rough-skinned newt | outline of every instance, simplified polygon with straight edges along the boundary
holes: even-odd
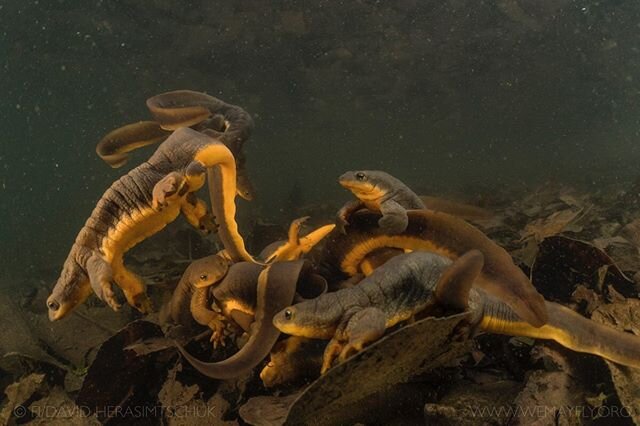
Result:
[[[401,254],[405,254],[405,250],[397,248],[388,247],[384,247],[376,250],[369,254],[363,259],[359,265],[359,269],[364,276],[368,276],[377,268],[385,263],[392,258]]]
[[[335,224],[325,225],[320,227],[310,232],[306,235],[302,237],[299,235],[300,229],[309,216],[293,220],[288,231],[288,239],[284,241],[277,241],[264,248],[258,257],[266,263],[270,263],[278,261],[296,260],[306,254],[335,228]]]
[[[204,93],[187,90],[178,90],[160,94],[149,98],[146,103],[153,116],[165,130],[175,130],[180,127],[191,126],[224,143],[234,155],[237,168],[237,186],[239,190],[239,195],[248,200],[253,198],[254,190],[246,171],[246,159],[243,148],[245,143],[251,136],[254,126],[253,120],[249,113],[239,106],[229,104],[219,99]]]
[[[426,210],[407,210],[408,225],[404,232],[397,234],[389,234],[377,225],[381,214],[362,210],[351,215],[347,234],[333,231],[327,238],[323,253],[322,267],[330,273],[338,272],[343,274],[343,279],[361,273],[360,265],[367,256],[379,249],[388,247],[409,250],[429,251],[454,259],[473,249],[481,250],[485,258],[484,268],[477,282],[478,286],[508,304],[526,321],[535,326],[542,326],[547,320],[546,308],[543,298],[506,251],[469,223],[448,214]]]
[[[237,259],[252,259],[244,247],[244,243],[235,223],[235,162],[232,154],[224,144],[192,129],[184,128],[176,131],[162,143],[148,161],[135,168],[112,184],[99,201],[77,237],[63,266],[63,270],[47,302],[50,320],[60,319],[89,296],[91,287],[97,295],[115,309],[119,308],[111,282],[115,282],[122,290],[129,304],[144,312],[149,311],[151,307],[145,292],[145,286],[141,279],[124,267],[123,256],[132,247],[162,229],[182,212],[190,223],[201,228],[216,229],[204,202],[196,198],[193,192],[203,186],[205,181],[205,170],[218,169],[219,178],[215,183],[216,202],[212,210],[226,228],[219,231],[229,255]]]
[[[349,221],[349,216],[356,211],[366,207],[372,211],[381,212],[382,216],[379,221],[379,225],[386,233],[393,234],[401,233],[407,228],[407,220],[406,209],[424,209],[425,207],[421,199],[408,187],[398,179],[382,171],[364,170],[362,171],[349,171],[340,176],[339,183],[355,195],[357,199],[349,202],[339,210],[336,221],[338,226],[343,232]]]
[[[523,321],[508,305],[479,288],[472,288],[482,271],[484,258],[480,251],[472,250],[453,261],[433,253],[415,252],[398,256],[390,260],[354,287],[323,295],[315,299],[286,308],[274,316],[274,325],[283,333],[310,338],[331,339],[324,354],[323,372],[330,368],[336,357],[341,361],[382,336],[386,329],[417,314],[424,316],[443,308],[472,312],[471,326],[487,332],[554,340],[562,345],[575,351],[594,354],[623,365],[640,368],[640,338],[591,321],[560,305],[549,301],[545,302],[549,315],[549,322],[538,329]]]
[[[179,90],[161,94],[148,99],[146,104],[157,121],[143,121],[127,125],[109,132],[97,145],[96,151],[103,160],[113,167],[119,167],[127,162],[128,153],[138,148],[163,141],[175,130],[182,127],[190,127],[224,143],[232,152],[236,161],[237,194],[250,201],[254,196],[254,190],[246,171],[246,160],[242,146],[250,136],[253,128],[253,119],[244,109],[224,102],[207,94],[186,90]]]
[[[96,153],[109,165],[113,168],[118,168],[126,164],[129,158],[129,153],[137,149],[153,144],[159,143],[167,139],[171,134],[171,132],[163,129],[160,124],[154,121],[141,121],[123,126],[111,131],[100,140],[96,147]]]
[[[171,318],[175,323],[187,326],[194,320],[203,325],[208,325],[213,320],[208,317],[214,316],[209,313],[211,304],[207,302],[209,291],[208,287],[221,281],[229,270],[230,262],[223,251],[216,254],[193,261],[185,270],[172,295],[169,305],[169,310]]]
[[[222,361],[209,363],[199,360],[191,355],[176,342],[177,347],[188,362],[204,375],[218,379],[229,379],[248,372],[267,356],[275,343],[280,333],[272,324],[273,315],[292,303],[297,289],[304,286],[312,272],[310,262],[302,260],[297,261],[277,262],[265,267],[254,263],[242,262],[232,265],[223,280],[212,289],[215,302],[221,309],[224,316],[233,320],[249,334],[249,340],[236,354]]]

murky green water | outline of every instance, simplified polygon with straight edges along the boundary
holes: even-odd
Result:
[[[640,3],[635,0],[359,0],[275,1],[253,0],[0,0],[0,318],[7,327],[0,342],[0,390],[19,380],[20,392],[0,391],[0,422],[58,417],[60,406],[88,407],[95,396],[95,410],[80,417],[111,407],[163,409],[145,416],[149,425],[168,420],[173,406],[215,408],[214,424],[237,418],[253,397],[283,395],[303,387],[268,389],[259,381],[257,364],[251,376],[227,387],[202,375],[172,355],[131,357],[125,346],[149,336],[176,338],[173,325],[160,330],[171,304],[168,300],[192,284],[175,287],[190,261],[218,251],[216,236],[202,237],[180,219],[126,254],[125,264],[144,279],[153,308],[143,314],[126,305],[116,312],[93,295],[60,321],[49,322],[64,303],[76,306],[69,293],[47,299],[78,232],[109,185],[150,156],[155,146],[136,151],[126,166],[113,170],[95,154],[96,144],[110,130],[151,117],[144,103],[151,96],[180,88],[204,92],[247,110],[256,122],[253,136],[245,145],[248,173],[258,193],[251,203],[237,198],[237,221],[251,255],[284,236],[291,219],[312,215],[300,235],[334,220],[338,206],[354,197],[336,182],[347,169],[380,169],[394,175],[418,193],[466,203],[458,212],[509,252],[526,287],[530,281],[547,300],[557,302],[599,322],[633,332],[640,275],[640,182],[637,165],[640,158]],[[384,386],[404,379],[431,340],[419,340],[426,329],[418,322],[406,328],[414,350],[390,340],[358,371],[356,361],[326,382],[299,410],[329,422],[321,412],[306,407],[335,407],[354,396],[375,395],[331,414],[361,421],[413,423],[442,418],[470,420],[469,404],[486,411],[493,422],[523,419],[517,410],[533,408],[539,418],[599,425],[631,416],[638,421],[637,376],[599,359],[551,345],[487,333],[457,349],[474,352],[459,366],[442,369],[382,392]],[[566,334],[573,343],[600,341],[587,349],[613,361],[636,365],[637,344],[605,333],[576,332],[567,320],[550,339]],[[292,354],[311,362],[302,367],[311,379],[319,376],[322,346]],[[254,324],[264,317],[256,300],[231,295],[230,305],[255,307]],[[320,271],[332,253],[311,253],[305,258]],[[209,359],[209,335],[204,337],[194,356]],[[283,404],[278,400],[255,409],[260,416]],[[89,290],[86,280],[69,280],[72,289]],[[444,343],[431,346],[451,345],[450,331],[439,327]],[[228,345],[211,359],[233,353],[232,335]],[[450,234],[456,247],[469,229]],[[50,384],[39,386],[45,376],[23,376],[43,369]],[[364,390],[349,375],[354,373],[368,383]],[[341,277],[328,276],[330,287],[341,285]],[[200,294],[204,312],[213,305]],[[286,367],[297,362],[294,356],[281,361]],[[494,409],[513,408],[506,417]]]
[[[638,156],[639,31],[640,5],[634,1],[572,1],[566,0],[477,2],[473,0],[425,1],[325,1],[313,2],[112,0],[108,1],[60,0],[28,1],[6,0],[0,2],[0,118],[4,135],[0,141],[0,233],[3,272],[20,273],[37,270],[42,279],[53,280],[76,234],[105,188],[127,169],[110,170],[94,153],[95,144],[107,131],[126,123],[149,117],[143,101],[155,93],[182,88],[204,91],[247,109],[256,119],[256,132],[246,147],[249,169],[260,195],[251,205],[240,201],[240,211],[277,221],[293,187],[299,188],[305,203],[346,200],[349,196],[335,183],[338,175],[351,168],[387,169],[422,193],[453,191],[474,186],[516,185],[549,179],[597,185],[604,180],[634,178]],[[152,151],[140,152],[127,167],[134,166]]]

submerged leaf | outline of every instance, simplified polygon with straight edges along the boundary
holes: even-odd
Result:
[[[41,399],[32,403],[29,408],[37,417],[29,425],[64,426],[101,426],[95,415],[91,416],[85,407],[77,406],[71,399],[68,394],[63,391],[58,387],[54,387],[50,393]]]
[[[26,408],[24,404],[35,394],[45,386],[45,375],[33,373],[23,378],[19,381],[8,386],[4,391],[8,400],[0,413],[0,421],[4,424],[9,424],[12,418],[16,418],[24,420],[24,417],[28,415]]]
[[[538,219],[526,225],[524,229],[521,233],[521,240],[523,241],[529,238],[533,238],[535,241],[540,242],[548,237],[556,235],[563,231],[570,224],[578,218],[583,211],[583,209],[577,210],[567,209],[565,210],[558,211],[543,219]]]
[[[631,222],[623,227],[620,232],[620,236],[621,236],[634,245],[640,249],[640,218]]]
[[[575,289],[579,284],[584,284],[591,288],[601,292],[605,284],[611,284],[619,292],[626,295],[636,294],[637,290],[633,281],[627,277],[607,254],[590,243],[561,236],[554,236],[545,239],[539,246],[539,251],[531,270],[531,280],[539,291],[548,299],[567,303]]]
[[[616,391],[624,409],[620,415],[624,417],[631,417],[636,424],[640,424],[640,369],[636,369],[619,365],[609,361],[606,362],[609,368]],[[640,300],[636,299],[628,299],[621,302],[617,302],[601,306],[592,315],[592,320],[612,327],[622,331],[630,332],[640,337]]]
[[[105,421],[115,415],[121,420],[130,420],[136,414],[130,411],[132,407],[136,409],[152,409],[157,406],[158,391],[164,381],[165,371],[156,369],[156,361],[160,352],[154,352],[147,355],[137,355],[134,351],[123,349],[135,342],[145,339],[162,337],[163,333],[158,325],[145,321],[139,320],[129,324],[102,344],[93,362],[88,371],[76,401],[79,406],[85,407],[90,414],[96,414],[100,421]],[[150,417],[160,417],[163,413],[153,412]]]
[[[272,396],[260,396],[252,398],[240,408],[239,413],[241,418],[247,423],[253,426],[278,426],[283,425],[287,418],[291,406],[301,393],[295,393],[284,397]]]
[[[493,424],[488,421],[495,419],[497,414],[503,412],[507,414],[511,411],[515,411],[512,406],[513,398],[522,387],[521,382],[502,378],[496,375],[486,374],[480,377],[472,372],[470,377],[453,384],[437,402],[427,402],[424,407],[424,416],[426,424],[466,426],[475,426],[479,424]]]
[[[453,342],[453,336],[458,325],[469,316],[465,313],[443,318],[428,318],[406,326],[377,341],[345,362],[334,367],[306,388],[289,408],[285,424],[336,424],[349,423],[358,420],[352,418],[356,406],[367,397],[406,380],[411,376],[447,365],[469,350],[469,342]],[[282,400],[267,400],[273,404],[273,410],[282,414]],[[262,403],[259,408],[265,415],[271,410]],[[248,416],[251,410],[245,408],[244,413]],[[282,424],[276,422],[256,424]],[[242,416],[247,421],[248,417]]]

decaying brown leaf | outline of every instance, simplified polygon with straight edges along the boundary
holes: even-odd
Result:
[[[512,404],[513,398],[522,388],[522,384],[513,380],[506,380],[499,377],[492,376],[489,383],[479,383],[474,375],[470,378],[455,384],[437,403],[433,402],[424,405],[424,417],[427,424],[467,426],[474,426],[480,424],[493,424],[506,423],[512,416],[514,409]]]
[[[619,398],[625,411],[620,414],[625,417],[631,417],[636,424],[640,426],[640,369],[635,369],[618,365],[609,361],[606,361],[612,376],[612,380]],[[636,299],[626,299],[626,300],[604,305],[598,308],[592,315],[593,320],[610,326],[622,331],[630,332],[640,337],[640,300]]]
[[[620,231],[620,235],[628,241],[633,244],[640,249],[640,218],[631,222],[623,227]]]
[[[57,386],[50,393],[41,399],[32,403],[29,408],[37,417],[28,425],[38,426],[97,426],[102,425],[95,416],[91,416],[86,409],[75,404],[65,392]]]
[[[4,424],[8,424],[13,419],[25,420],[30,413],[28,413],[25,404],[33,395],[45,386],[45,375],[33,373],[10,385],[4,390],[7,397],[7,402],[0,413],[0,421]]]
[[[449,364],[470,349],[469,342],[452,342],[452,336],[457,326],[466,318],[468,314],[459,314],[444,318],[428,318],[406,326],[384,337],[343,363],[331,369],[305,389],[289,407],[286,419],[280,419],[287,425],[307,424],[311,422],[318,425],[348,423],[358,420],[352,418],[354,406],[369,396],[402,381],[413,375]],[[282,409],[280,401],[273,400],[277,405],[273,408],[281,413]],[[264,413],[270,410],[262,404],[259,409]],[[246,421],[250,417],[242,417]],[[245,416],[248,410],[244,409]]]
[[[597,238],[592,241],[593,245],[602,250],[604,250],[608,247],[614,245],[620,245],[629,244],[628,240],[620,236],[615,236],[613,237],[607,237]]]
[[[156,361],[162,352],[154,352],[140,357],[133,350],[124,350],[124,348],[138,341],[151,338],[163,337],[163,333],[158,325],[145,321],[139,320],[129,324],[102,344],[96,355],[95,359],[88,371],[76,401],[79,406],[87,407],[88,413],[97,415],[99,421],[105,421],[113,416],[117,416],[122,420],[126,420],[131,407],[138,409],[146,407],[157,407],[157,397],[160,386],[164,383],[166,370],[156,370]],[[161,417],[162,413],[158,411],[157,413],[151,413],[148,417]],[[136,415],[132,411],[131,416]]]
[[[252,398],[240,408],[239,413],[242,419],[251,426],[281,426],[286,420],[290,407],[299,396],[301,391],[293,394],[281,397],[275,396],[260,396]]]
[[[178,364],[168,371],[167,379],[165,382],[158,395],[160,401],[165,408],[170,409],[177,407],[183,406],[193,399],[199,391],[199,388],[197,384],[186,386],[176,380],[176,374],[182,370],[182,364]]]
[[[570,301],[571,296],[577,285],[583,284],[601,293],[605,284],[611,284],[619,292],[625,295],[637,294],[637,290],[633,281],[627,277],[607,254],[590,243],[561,236],[553,236],[547,238],[540,244],[538,253],[532,267],[530,278],[538,290],[548,299],[566,303]]]
[[[159,401],[162,405],[166,420],[168,425],[173,426],[187,426],[203,424],[214,424],[217,426],[234,426],[239,423],[236,421],[224,421],[222,417],[224,413],[229,407],[229,403],[217,392],[207,401],[200,398],[200,389],[197,384],[185,385],[178,381],[176,378],[177,373],[182,371],[182,365],[178,364],[168,371],[167,378],[158,395]]]
[[[574,377],[572,364],[567,358],[564,351],[545,345],[538,345],[534,357],[540,359],[546,367],[544,370],[535,370],[527,378],[524,388],[514,400],[514,424],[543,426],[551,424],[562,425],[580,425],[582,413],[575,407],[581,407],[584,395],[578,382]]]
[[[584,216],[583,212],[587,212],[583,209],[576,210],[572,209],[566,209],[564,210],[556,211],[549,216],[543,219],[538,219],[526,225],[524,229],[521,233],[521,241],[522,241],[532,238],[539,243],[546,238],[558,234],[567,228],[571,223],[575,223],[580,217]]]

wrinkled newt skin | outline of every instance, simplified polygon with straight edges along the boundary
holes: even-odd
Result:
[[[224,143],[232,152],[236,161],[236,175],[238,195],[247,200],[253,199],[255,191],[246,172],[246,160],[243,149],[244,143],[251,135],[254,124],[250,115],[240,107],[226,103],[218,99],[200,92],[185,90],[179,90],[161,94],[148,99],[147,106],[157,121],[142,121],[124,126],[110,132],[97,144],[96,151],[101,158],[114,168],[122,166],[128,159],[128,153],[136,149],[165,140],[175,130],[182,127],[190,127]]]
[[[77,237],[63,266],[62,272],[47,302],[50,320],[60,319],[91,294],[91,289],[114,309],[120,308],[110,283],[115,282],[122,290],[129,304],[142,312],[148,312],[151,308],[142,280],[123,266],[123,256],[132,247],[162,229],[182,212],[194,226],[212,228],[211,216],[207,211],[205,203],[191,194],[205,184],[205,168],[219,169],[219,178],[216,182],[217,204],[213,206],[213,212],[225,226],[219,232],[224,234],[229,247],[228,252],[239,258],[252,259],[245,249],[235,221],[235,163],[232,154],[224,144],[192,129],[184,128],[176,131],[162,143],[148,161],[135,168],[112,184],[99,201]]]
[[[331,340],[325,352],[322,372],[326,371],[339,353],[341,362],[353,353],[362,350],[363,346],[378,339],[384,334],[386,329],[411,318],[417,313],[426,309],[434,300],[431,296],[435,284],[450,262],[447,258],[424,252],[416,252],[411,254],[397,256],[380,267],[356,286],[325,294],[315,299],[291,306],[280,312],[273,318],[274,325],[282,332],[291,335],[310,338]],[[476,256],[482,256],[477,252],[472,252]]]
[[[623,365],[640,369],[640,338],[591,321],[569,309],[553,302],[545,301],[549,315],[549,322],[538,329],[525,322],[506,304],[478,288],[472,288],[483,267],[483,256],[478,250],[472,250],[453,262],[433,253],[415,252],[395,257],[379,268],[357,286],[332,293],[286,308],[274,317],[274,325],[283,333],[310,338],[331,339],[324,354],[323,372],[330,368],[337,355],[340,362],[382,336],[386,329],[417,314],[424,316],[443,308],[471,312],[471,328],[493,333],[553,340],[574,351],[594,354]]]
[[[364,171],[349,171],[340,176],[339,183],[355,195],[358,199],[349,202],[338,211],[337,222],[339,228],[344,231],[351,214],[363,208],[383,213],[379,221],[379,226],[388,234],[398,234],[406,230],[408,219],[406,213],[406,209],[424,209],[425,207],[421,199],[408,187],[398,179],[382,171],[362,170]]]
[[[275,314],[292,303],[298,286],[303,286],[311,271],[310,263],[302,260],[287,262],[278,262],[265,267],[254,263],[244,262],[233,264],[222,281],[212,288],[213,298],[221,310],[224,317],[231,319],[249,334],[249,340],[236,354],[220,362],[204,362],[194,357],[176,342],[177,347],[186,360],[203,375],[216,379],[230,379],[241,375],[250,371],[268,355],[281,333],[273,326],[272,319]]]
[[[399,234],[389,234],[377,225],[381,214],[362,210],[351,215],[347,235],[334,231],[327,238],[323,253],[321,266],[328,279],[337,274],[340,278],[345,279],[361,272],[360,265],[366,257],[378,249],[388,247],[409,250],[430,251],[454,260],[473,248],[479,250],[485,257],[484,267],[476,285],[511,306],[520,317],[534,326],[540,327],[548,320],[544,300],[520,268],[516,266],[508,253],[479,230],[465,221],[445,213],[426,210],[407,210],[408,224],[406,230]]]
[[[219,140],[227,146],[235,156],[237,171],[237,186],[239,195],[248,200],[252,199],[255,191],[246,172],[246,159],[243,148],[244,144],[251,136],[254,126],[253,118],[241,107],[227,103],[212,96],[199,92],[187,90],[178,90],[157,95],[147,100],[147,105],[152,114],[165,130],[175,130],[181,127],[192,126],[197,130]]]
[[[223,279],[229,269],[230,261],[223,253],[217,253],[194,261],[187,267],[174,291],[169,304],[170,315],[173,322],[186,326],[190,325],[193,320],[203,325],[208,325],[215,317],[215,312],[211,311],[210,305],[207,301],[210,287]]]
[[[404,249],[385,247],[376,250],[366,256],[359,265],[359,268],[363,275],[366,276],[370,275],[376,269],[381,266],[385,263],[392,258],[405,253]]]

